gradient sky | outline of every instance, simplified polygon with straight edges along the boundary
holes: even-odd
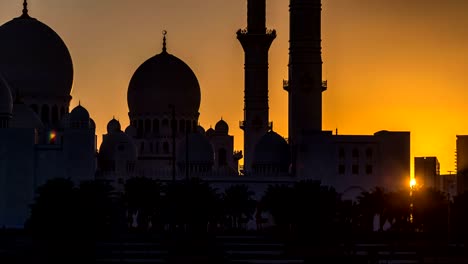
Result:
[[[323,43],[324,79],[328,80],[328,90],[323,95],[323,127],[327,130],[338,130],[339,134],[371,134],[380,130],[411,130],[412,156],[437,156],[441,164],[441,174],[455,168],[455,143],[457,134],[468,134],[468,15],[468,0],[323,0]],[[75,73],[72,107],[78,104],[78,100],[87,108],[97,124],[97,134],[100,141],[108,121],[114,116],[119,119],[123,127],[128,126],[128,110],[126,96],[129,81],[137,67],[150,57],[161,52],[162,30],[168,30],[168,51],[186,62],[197,75],[202,91],[200,123],[206,128],[213,126],[221,117],[230,124],[230,133],[235,135],[235,149],[243,149],[243,135],[237,124],[243,117],[243,52],[234,32],[246,26],[246,0],[29,0],[30,15],[51,26],[65,41],[73,58]],[[270,50],[270,118],[274,123],[274,130],[287,138],[287,94],[282,88],[282,80],[287,78],[288,48],[288,0],[267,0],[267,26],[277,30],[278,36]],[[0,0],[0,25],[21,14],[21,0]]]

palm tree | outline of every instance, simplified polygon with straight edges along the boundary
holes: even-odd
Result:
[[[172,225],[184,226],[186,231],[206,231],[208,224],[219,221],[220,215],[220,198],[216,190],[212,188],[209,184],[196,178],[193,178],[187,181],[171,183],[166,186],[164,201],[164,213],[167,217],[165,222]]]
[[[140,177],[136,177],[128,180],[125,185],[124,201],[127,207],[127,213],[129,217],[129,221],[131,221],[132,216],[136,216],[139,229],[143,230],[148,229],[150,224],[154,224],[160,219],[161,197],[161,186],[159,182],[152,179]]]
[[[434,234],[441,234],[446,232],[448,227],[448,209],[448,201],[446,196],[441,192],[437,190],[430,188],[425,188],[414,192],[414,210],[413,208],[414,216],[414,222],[417,228],[422,231]]]
[[[250,191],[247,185],[233,185],[226,189],[223,195],[223,206],[226,216],[229,220],[229,227],[236,229],[241,229],[241,223],[244,217],[248,220],[252,219],[252,216],[255,210],[256,202],[252,197],[255,194],[251,191]]]
[[[379,229],[380,232],[383,226],[384,218],[384,213],[387,206],[386,201],[387,196],[384,189],[377,187],[370,192],[363,192],[358,198],[358,208],[360,212],[360,224],[363,230],[368,232],[374,230],[374,216],[379,215],[381,219]]]
[[[276,225],[280,228],[290,230],[292,226],[293,222],[293,215],[294,211],[293,206],[294,201],[293,194],[293,190],[290,186],[284,185],[270,185],[267,189],[264,196],[261,201],[263,209],[270,212]]]

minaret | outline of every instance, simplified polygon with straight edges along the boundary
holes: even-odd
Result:
[[[247,24],[247,29],[237,31],[237,37],[243,47],[245,55],[245,77],[244,118],[240,126],[244,131],[244,169],[246,173],[250,172],[255,146],[261,137],[268,131],[271,126],[269,120],[268,91],[268,55],[269,49],[273,41],[276,37],[276,30],[267,30],[266,25],[266,0],[247,0],[248,5]]]
[[[290,0],[290,46],[289,69],[289,81],[284,83],[284,88],[289,92],[289,142],[292,148],[292,153],[293,169],[299,153],[296,151],[303,149],[302,144],[302,137],[306,134],[313,134],[322,131],[322,92],[326,90],[326,82],[322,81],[321,31],[321,0]]]

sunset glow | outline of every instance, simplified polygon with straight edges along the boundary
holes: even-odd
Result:
[[[454,169],[455,134],[468,134],[468,124],[466,120],[468,93],[467,88],[468,76],[465,72],[468,67],[468,17],[464,14],[468,7],[467,1],[393,0],[323,0],[323,78],[328,80],[328,89],[323,95],[323,128],[343,134],[371,134],[380,130],[411,131],[412,156],[437,156],[441,164],[441,173]],[[75,69],[72,108],[80,101],[89,111],[97,125],[98,145],[106,129],[105,125],[115,115],[125,129],[128,123],[127,90],[130,78],[142,61],[160,52],[162,47],[161,30],[168,29],[168,51],[185,61],[197,75],[202,91],[200,122],[206,129],[213,125],[222,117],[230,126],[230,133],[235,136],[235,149],[243,149],[243,134],[238,125],[243,118],[244,54],[235,34],[237,29],[246,27],[246,1],[190,0],[177,1],[79,0],[30,0],[30,14],[52,27],[65,41],[72,55]],[[270,50],[269,100],[270,106],[270,118],[276,132],[287,138],[287,94],[282,87],[282,79],[288,79],[288,0],[268,0],[267,24],[269,28],[276,29],[278,36]],[[0,23],[6,22],[21,14],[21,0],[0,2]]]

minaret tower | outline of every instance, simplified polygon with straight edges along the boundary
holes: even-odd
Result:
[[[245,81],[244,114],[244,121],[241,122],[241,127],[244,131],[244,171],[249,174],[251,168],[254,149],[256,144],[259,140],[271,127],[269,120],[268,91],[268,55],[269,49],[273,41],[276,37],[276,30],[267,30],[266,25],[266,0],[247,0],[248,5],[247,24],[247,29],[237,31],[237,37],[243,47],[245,55]]]
[[[293,170],[299,154],[298,152],[302,147],[302,139],[305,134],[314,134],[322,130],[322,94],[326,89],[326,82],[322,81],[321,31],[321,0],[290,0],[290,46],[289,69],[289,81],[284,83],[284,88],[289,92],[289,142],[292,148]]]

